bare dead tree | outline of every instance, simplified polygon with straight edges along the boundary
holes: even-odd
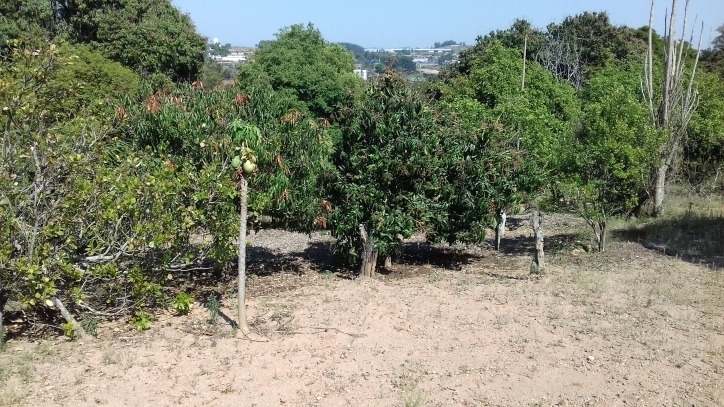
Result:
[[[538,59],[542,66],[552,73],[556,79],[568,81],[574,88],[579,89],[582,87],[584,80],[584,70],[580,47],[572,40],[566,39],[556,35],[549,35],[538,55]]]
[[[692,28],[690,41],[683,41],[687,28],[687,19],[689,0],[685,3],[682,35],[677,48],[676,35],[677,0],[672,0],[672,7],[664,35],[667,41],[664,54],[663,76],[659,91],[655,85],[653,61],[653,20],[655,0],[652,0],[649,20],[648,43],[644,77],[642,81],[642,91],[647,102],[652,125],[663,132],[665,139],[658,151],[658,160],[654,176],[654,205],[653,216],[662,215],[667,180],[667,176],[680,152],[685,138],[688,124],[697,106],[698,94],[693,87],[693,83],[699,59],[701,42],[704,27],[702,22],[696,54],[687,83],[686,60],[685,55],[689,50],[693,41],[694,33]]]
[[[521,91],[524,91],[525,87],[526,67],[527,44],[528,37],[527,34],[524,39],[524,47],[522,57],[522,72],[521,87]]]

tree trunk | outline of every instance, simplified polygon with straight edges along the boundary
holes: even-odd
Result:
[[[653,217],[660,217],[663,213],[663,205],[665,196],[666,178],[668,167],[669,166],[665,163],[658,167],[656,171],[656,175],[654,193],[654,200]]]
[[[245,176],[241,176],[239,181],[240,197],[240,211],[238,249],[238,285],[237,289],[238,301],[238,321],[239,329],[245,334],[249,332],[249,328],[246,315],[245,302],[246,260],[246,248],[247,220],[248,214],[247,209],[248,183]]]
[[[359,224],[359,229],[360,237],[362,244],[362,262],[360,272],[360,277],[371,277],[375,274],[378,253],[374,250],[373,239],[367,232],[363,224]]]
[[[604,252],[605,250],[606,237],[607,227],[607,223],[605,219],[604,220],[597,222],[599,223],[600,235],[598,239],[598,246],[599,252]]]
[[[501,245],[501,241],[505,230],[507,218],[506,212],[503,208],[499,213],[497,221],[497,226],[495,230],[495,250],[500,250]]]
[[[522,92],[525,88],[526,70],[526,64],[527,44],[527,34],[524,39],[524,46],[522,64],[522,73],[521,86],[521,90]]]
[[[535,237],[535,248],[534,263],[532,269],[536,274],[543,272],[545,267],[544,256],[544,238],[542,224],[542,214],[538,211],[533,212],[532,225]]]

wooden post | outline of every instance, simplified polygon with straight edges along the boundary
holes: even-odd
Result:
[[[545,267],[544,256],[544,238],[542,226],[542,214],[538,211],[534,211],[532,218],[532,225],[535,237],[535,250],[534,261],[531,268],[531,271],[536,274],[543,273]]]
[[[495,250],[500,250],[501,245],[501,241],[504,233],[507,219],[507,215],[505,209],[502,209],[499,213],[498,220],[498,224],[495,231],[496,235],[495,236]]]

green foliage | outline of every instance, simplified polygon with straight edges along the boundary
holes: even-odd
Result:
[[[58,51],[67,58],[69,62],[59,74],[51,90],[60,93],[61,87],[66,86],[70,83],[79,83],[78,89],[74,95],[68,95],[73,98],[84,102],[88,105],[112,101],[116,101],[126,95],[135,95],[139,89],[139,77],[131,70],[116,62],[111,61],[98,52],[92,50],[89,46],[81,44],[73,46],[65,43]],[[74,109],[78,109],[82,106],[75,106]]]
[[[200,80],[205,88],[209,89],[213,89],[222,84],[223,81],[233,79],[234,72],[230,69],[221,65],[213,60],[206,60],[201,70]]]
[[[206,47],[204,38],[197,34],[190,18],[175,8],[169,0],[130,0],[119,2],[115,0],[78,0],[58,2],[37,0],[25,1],[9,0],[0,4],[0,48],[8,40],[25,38],[57,40],[62,37],[76,44],[87,44],[92,49],[140,74],[147,75],[159,74],[176,81],[194,81],[200,74]]]
[[[632,57],[639,57],[643,55],[645,47],[645,43],[636,39],[632,34],[632,30],[626,27],[617,27],[612,25],[607,12],[585,12],[579,15],[566,17],[560,24],[551,24],[547,27],[549,36],[564,39],[573,43],[580,49],[583,69],[586,72],[592,69],[601,68],[611,61],[626,62]]]
[[[442,48],[447,47],[453,45],[457,45],[458,43],[457,41],[451,40],[445,40],[447,41],[439,42],[435,42],[432,47],[435,48]]]
[[[177,294],[173,302],[173,306],[175,310],[178,315],[185,315],[189,313],[193,304],[195,300],[194,296],[185,292],[180,292],[182,293]]]
[[[720,175],[724,169],[724,82],[716,73],[700,72],[696,76],[694,85],[698,92],[698,103],[687,130],[688,139],[684,148],[684,176],[688,182],[706,192],[715,191],[724,187],[724,182]]]
[[[9,40],[24,38],[45,39],[55,30],[50,2],[43,0],[4,0],[0,5],[0,56],[9,50],[7,46]]]
[[[394,55],[390,55],[383,59],[383,63],[387,69],[392,69],[399,72],[404,73],[410,73],[416,71],[417,66],[412,57],[409,56],[393,54]]]
[[[577,133],[576,141],[567,154],[569,164],[566,179],[558,186],[565,202],[570,202],[588,222],[600,223],[605,229],[606,218],[616,215],[626,215],[636,208],[642,195],[650,183],[650,177],[656,161],[661,134],[652,130],[648,125],[648,108],[641,102],[636,85],[639,81],[640,66],[634,65],[625,70],[613,67],[598,71],[590,79],[581,96],[583,113],[581,127]]]
[[[355,60],[359,63],[365,61],[365,49],[361,45],[344,42],[342,42],[337,44],[343,47],[353,55]]]
[[[208,321],[210,324],[215,325],[218,321],[219,314],[220,308],[220,303],[216,293],[210,294],[205,306],[210,313],[210,317]]]
[[[450,242],[478,242],[484,240],[486,228],[496,225],[498,213],[502,210],[510,211],[529,194],[536,192],[541,184],[543,173],[528,153],[517,146],[515,132],[508,130],[492,113],[487,107],[471,99],[462,98],[438,103],[442,113],[437,126],[442,134],[443,167],[446,173],[439,192],[446,209],[445,216],[438,216],[433,219],[434,231],[427,234],[431,240],[446,240]]]
[[[439,149],[440,140],[433,130],[432,116],[406,85],[403,79],[391,72],[387,72],[374,86],[370,87],[359,104],[347,104],[340,114],[339,119],[342,137],[335,153],[335,165],[339,170],[339,178],[334,181],[330,195],[333,207],[332,220],[332,234],[338,239],[335,249],[338,254],[350,260],[357,260],[359,244],[358,225],[363,224],[374,243],[374,248],[381,255],[393,253],[401,243],[400,238],[408,238],[418,225],[428,224],[436,204],[428,199],[426,191],[438,190],[439,164],[443,154]]]
[[[253,85],[260,77],[266,79],[275,91],[285,90],[307,106],[308,110],[318,117],[329,117],[335,112],[335,107],[345,99],[348,91],[359,87],[362,83],[353,72],[355,59],[343,46],[330,44],[324,40],[321,34],[313,25],[296,25],[280,30],[275,40],[260,44],[251,63],[240,65],[238,79],[243,88]]]
[[[209,44],[208,48],[209,50],[209,54],[213,56],[217,56],[224,57],[229,55],[231,50],[231,43],[222,44],[218,43]]]
[[[250,180],[249,217],[264,214],[272,216],[279,225],[289,229],[307,232],[327,227],[330,208],[322,193],[324,186],[333,176],[335,169],[331,161],[335,130],[326,119],[318,119],[305,112],[292,95],[274,91],[265,83],[255,83],[236,96],[239,102],[239,117],[249,126],[253,126],[261,131],[263,140],[253,147],[257,160],[258,170]]]
[[[64,335],[65,336],[72,340],[77,338],[78,334],[78,329],[76,325],[72,323],[64,323],[60,325]]]
[[[93,336],[97,336],[97,328],[100,321],[97,317],[93,315],[89,315],[80,320],[79,323],[85,332]]]
[[[153,316],[147,312],[139,311],[134,314],[134,315],[131,319],[132,324],[135,326],[138,331],[142,331],[150,329],[152,326]]]
[[[107,57],[128,67],[140,74],[162,74],[174,81],[193,81],[198,78],[203,64],[206,47],[206,40],[197,33],[189,16],[182,13],[168,0],[127,0],[120,3],[114,0],[77,0],[60,3],[60,14],[69,30],[69,36],[73,41],[87,44]]]
[[[204,249],[191,245],[188,240],[189,229],[198,223],[198,210],[191,204],[201,185],[215,185],[213,175],[206,171],[195,171],[193,165],[135,150],[113,134],[112,94],[100,104],[96,100],[87,77],[67,67],[74,59],[70,51],[46,44],[31,48],[19,45],[12,49],[11,56],[0,62],[0,125],[6,133],[0,148],[0,175],[11,182],[0,183],[0,283],[11,300],[21,302],[28,312],[35,310],[52,295],[67,299],[70,308],[80,304],[93,309],[110,308],[116,311],[165,303],[162,283],[166,275],[162,269],[172,263],[177,267],[205,256]],[[107,90],[116,79],[101,75],[94,87]],[[65,88],[57,86],[66,79]]]
[[[468,130],[475,130],[481,122],[496,123],[504,129],[508,141],[523,149],[542,175],[555,174],[562,164],[560,159],[579,115],[579,106],[573,88],[567,83],[556,81],[552,75],[535,62],[528,62],[525,89],[521,90],[521,59],[515,50],[506,48],[496,41],[491,41],[475,59],[468,62],[470,66],[468,74],[446,79],[434,89],[445,111],[457,112],[456,102],[460,100],[462,112],[470,114],[467,118],[460,116]],[[471,101],[476,101],[480,106],[475,106]]]

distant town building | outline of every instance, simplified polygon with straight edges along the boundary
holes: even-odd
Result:
[[[366,69],[357,68],[359,69],[354,69],[354,73],[358,75],[359,77],[365,81],[369,80],[368,79],[368,70]]]
[[[212,59],[221,65],[224,66],[234,67],[238,64],[247,62],[252,54],[254,50],[251,48],[243,48],[233,47],[229,50],[229,54],[225,56],[215,55],[210,55],[211,60]]]
[[[412,53],[440,53],[451,52],[454,50],[451,48],[364,48],[365,52],[382,52],[393,53],[405,51],[408,51]]]

